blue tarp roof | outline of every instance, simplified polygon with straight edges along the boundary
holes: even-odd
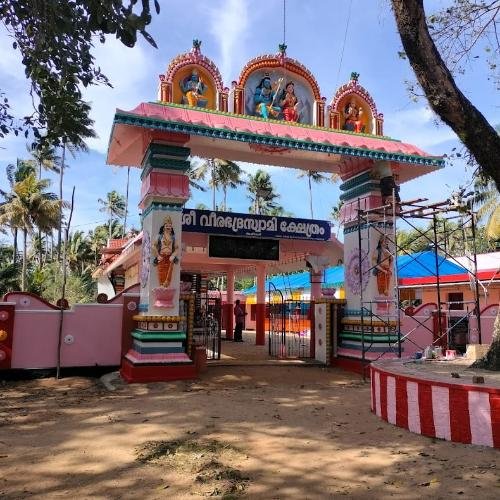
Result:
[[[397,257],[398,272],[398,278],[414,278],[436,276],[436,263],[434,251],[425,251],[407,255],[402,255]],[[266,291],[269,287],[269,283],[272,283],[276,289],[283,291],[287,290],[310,289],[310,273],[307,271],[297,273],[286,275],[274,276],[266,280]],[[325,269],[322,287],[342,287],[344,283],[344,266],[336,266]],[[440,276],[456,274],[462,274],[468,271],[465,268],[443,257],[438,255],[438,264]],[[243,293],[250,295],[256,293],[256,285],[243,291]]]
[[[398,271],[398,278],[411,278],[430,277],[436,275],[436,260],[435,253],[431,251],[425,251],[407,255],[402,255],[397,257]],[[438,255],[438,267],[440,275],[449,275],[466,273],[468,271],[464,267],[447,259],[442,256]]]

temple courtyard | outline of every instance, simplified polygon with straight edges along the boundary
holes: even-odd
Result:
[[[57,381],[51,378],[27,381],[3,381],[0,395],[0,499],[44,498],[115,499],[133,498],[150,499],[214,496],[221,498],[351,498],[468,498],[497,499],[500,491],[499,450],[477,446],[457,444],[413,434],[382,421],[370,412],[370,386],[355,375],[338,370],[309,366],[219,366],[209,367],[198,381],[127,385],[118,379],[71,377]]]

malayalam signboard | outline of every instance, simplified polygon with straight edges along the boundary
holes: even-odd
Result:
[[[330,239],[331,233],[330,223],[326,221],[251,214],[245,214],[204,210],[184,209],[182,217],[182,231],[239,236],[307,240],[326,241]]]

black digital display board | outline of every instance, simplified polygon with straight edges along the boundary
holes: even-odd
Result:
[[[279,240],[255,238],[229,237],[227,236],[209,235],[209,257],[243,259],[264,260],[279,261]]]

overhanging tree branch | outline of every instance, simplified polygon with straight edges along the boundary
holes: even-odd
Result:
[[[497,165],[500,157],[500,136],[481,113],[464,95],[457,86],[450,72],[442,58],[429,32],[422,0],[391,0],[397,25],[405,52],[411,65],[432,109],[455,133],[475,158],[482,171],[494,180],[496,187],[500,192],[500,170]]]

